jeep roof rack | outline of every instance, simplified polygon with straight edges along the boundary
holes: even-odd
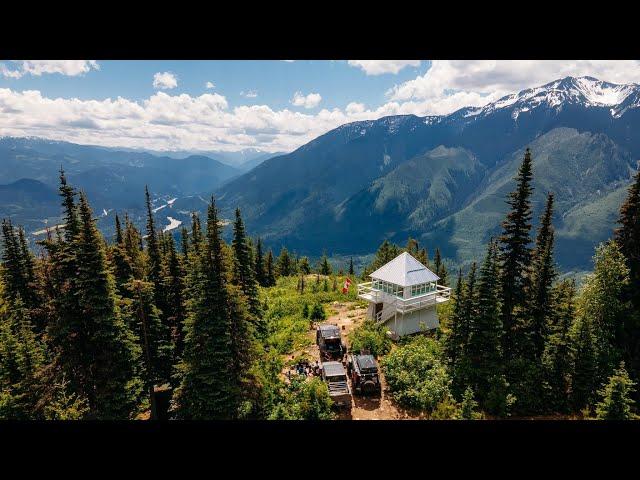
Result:
[[[340,335],[340,331],[337,325],[329,324],[323,324],[318,326],[323,336],[329,335],[338,336]]]
[[[360,369],[369,369],[376,368],[376,365],[375,360],[372,355],[368,354],[364,354],[366,355],[358,355],[356,356],[356,360]]]
[[[341,362],[333,361],[329,362],[324,362],[322,365],[325,371],[326,376],[330,376],[345,375],[345,371],[343,366]]]

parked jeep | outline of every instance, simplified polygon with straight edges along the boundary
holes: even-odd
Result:
[[[352,398],[350,389],[348,384],[347,377],[344,367],[341,362],[332,361],[322,363],[321,372],[322,379],[327,385],[330,395],[335,407],[344,408],[350,410],[352,405]]]
[[[373,356],[368,354],[361,354],[357,355],[351,354],[348,359],[347,368],[348,375],[351,381],[354,392],[360,394],[379,394],[381,391],[381,386],[377,362]]]
[[[346,346],[342,341],[340,329],[337,325],[331,324],[322,324],[317,327],[316,334],[316,342],[319,348],[321,360],[342,360],[347,351]]]

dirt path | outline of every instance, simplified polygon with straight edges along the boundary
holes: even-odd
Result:
[[[381,372],[382,394],[378,397],[370,397],[354,395],[353,400],[351,414],[341,412],[337,418],[345,420],[383,420],[416,419],[421,417],[402,410],[390,399],[383,374]],[[335,302],[329,305],[329,315],[325,322],[339,325],[343,338],[350,350],[350,344],[348,336],[351,331],[364,321],[366,309],[356,307],[356,302]],[[309,334],[313,344],[303,351],[314,361],[319,360],[319,351],[315,341],[315,330],[310,330]],[[300,354],[304,352],[296,352]]]

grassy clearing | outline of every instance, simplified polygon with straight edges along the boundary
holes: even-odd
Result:
[[[335,311],[330,307],[333,302],[357,301],[357,290],[356,285],[352,284],[347,294],[342,294],[342,287],[346,276],[319,276],[319,281],[315,274],[306,275],[304,293],[297,291],[299,277],[283,277],[278,279],[275,286],[261,289],[261,301],[269,307],[265,310],[265,318],[268,324],[269,333],[267,344],[281,354],[290,354],[297,352],[311,344],[312,341],[308,335],[312,321],[304,316],[305,303],[309,312],[313,310],[314,305],[320,304],[324,310],[326,317]],[[332,290],[335,283],[336,289]]]

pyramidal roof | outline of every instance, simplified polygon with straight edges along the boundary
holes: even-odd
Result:
[[[371,274],[372,278],[395,284],[404,287],[431,282],[439,280],[439,277],[407,252],[404,252]]]

